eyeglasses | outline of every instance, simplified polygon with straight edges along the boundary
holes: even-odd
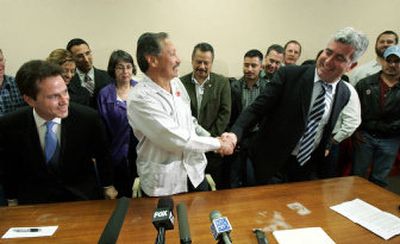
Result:
[[[128,70],[132,70],[133,68],[133,66],[131,65],[125,65],[127,66],[121,65],[117,65],[115,68],[115,70],[121,71]]]

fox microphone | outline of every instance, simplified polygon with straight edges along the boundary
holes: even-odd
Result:
[[[188,222],[187,211],[186,205],[183,203],[179,203],[176,208],[177,210],[177,214],[179,226],[180,243],[183,244],[188,244],[192,243],[189,226]]]
[[[218,243],[232,244],[229,234],[232,229],[232,227],[228,219],[228,218],[222,216],[220,212],[216,210],[213,210],[210,214],[209,216],[211,223],[210,229],[215,240],[218,240]]]
[[[165,230],[169,230],[174,228],[174,221],[173,208],[174,206],[172,198],[168,197],[162,197],[164,198],[160,198],[156,209],[153,215],[153,221],[152,219],[153,224],[157,230],[158,231],[157,238],[155,243],[158,244],[164,244],[165,242]]]

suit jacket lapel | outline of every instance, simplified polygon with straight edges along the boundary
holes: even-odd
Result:
[[[299,88],[300,94],[300,98],[301,104],[300,104],[303,117],[304,123],[307,123],[309,109],[310,109],[312,95],[313,93],[315,67],[313,66],[312,66],[305,72],[303,76],[302,75],[298,81],[301,86],[300,90]]]
[[[206,106],[210,99],[211,99],[213,90],[215,85],[215,81],[214,77],[210,74],[210,80],[206,81],[206,82],[204,85],[204,92],[200,108],[200,116],[199,122],[201,123],[200,121],[203,121],[204,117],[204,115],[203,111],[204,111]]]
[[[24,138],[25,142],[26,143],[24,143],[27,148],[27,152],[31,152],[32,158],[32,162],[35,162],[39,164],[38,167],[45,167],[45,156],[42,148],[40,142],[38,132],[35,121],[33,117],[33,113],[32,109],[28,110],[26,116],[27,114],[26,122],[27,120],[27,125],[25,128],[25,132],[23,132],[22,138]]]
[[[195,89],[195,85],[192,80],[193,74],[192,72],[191,74],[187,75],[185,79],[181,81],[185,83],[185,85],[186,89],[191,101],[191,105],[192,115],[197,118],[197,102]]]

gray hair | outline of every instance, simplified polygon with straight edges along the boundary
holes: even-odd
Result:
[[[355,50],[351,58],[353,63],[357,61],[365,52],[368,46],[369,42],[365,34],[359,31],[358,31],[351,27],[346,27],[336,32],[332,39],[333,41],[340,42],[344,44],[346,44],[351,45],[354,49]]]

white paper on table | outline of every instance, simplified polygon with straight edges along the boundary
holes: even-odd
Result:
[[[387,240],[396,235],[400,234],[400,218],[387,212],[385,212],[359,199],[355,199],[351,201],[344,202],[340,204],[329,207],[333,210],[367,229],[386,240]]]
[[[272,232],[275,238],[279,244],[333,244],[335,243],[327,234],[321,227],[310,227],[308,228],[303,228],[284,230],[279,230]]]
[[[14,227],[9,229],[2,237],[3,238],[14,238],[31,237],[35,237],[52,236],[55,232],[57,230],[58,226],[43,226],[39,227]],[[38,231],[28,231],[31,230],[34,229]]]

